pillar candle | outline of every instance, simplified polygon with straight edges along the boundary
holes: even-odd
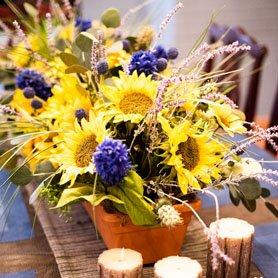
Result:
[[[142,256],[139,252],[130,249],[120,248],[115,248],[108,250],[104,251],[98,258],[99,277],[104,278],[123,278],[121,277],[130,278],[142,278],[143,261]]]
[[[200,264],[195,260],[193,260],[187,257],[174,256],[170,256],[162,259],[155,264],[154,267],[155,278],[197,278],[202,277],[202,268]]]
[[[223,218],[219,220],[210,224],[211,231],[217,233],[217,239],[219,246],[223,252],[227,254],[234,262],[234,264],[229,264],[222,260],[223,259],[219,260],[219,266],[215,271],[212,266],[212,258],[211,245],[209,241],[207,269],[207,277],[209,278],[213,277],[214,278],[220,277],[231,278],[237,277],[238,278],[245,278],[249,277],[251,260],[253,242],[254,230],[254,226],[243,220],[235,218]]]

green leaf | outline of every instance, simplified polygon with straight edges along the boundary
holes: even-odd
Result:
[[[98,194],[87,196],[82,196],[82,198],[86,200],[92,204],[94,206],[95,206],[99,205],[102,201],[107,200],[109,200],[117,204],[121,205],[124,203],[121,200],[112,195],[107,195],[103,193],[102,194]]]
[[[1,157],[0,158],[0,166],[3,167],[3,164],[5,169],[11,171],[16,168],[19,155],[14,154],[13,152],[9,152],[9,151],[6,152],[2,150],[0,152]]]
[[[32,5],[26,2],[23,4],[23,5],[26,12],[33,18],[37,17],[38,15],[38,10]]]
[[[56,171],[55,170],[55,169],[50,161],[46,161],[37,165],[34,173],[37,174],[44,174],[46,175],[41,175],[35,176],[35,180],[39,183],[43,181],[48,175]]]
[[[264,198],[266,198],[270,196],[271,195],[270,190],[266,188],[262,188],[261,196]]]
[[[109,193],[115,196],[124,202],[124,208],[121,206],[115,206],[119,211],[127,213],[135,225],[155,225],[158,223],[156,214],[153,212],[153,208],[145,199],[143,195],[143,181],[141,177],[134,171],[130,171],[128,175],[124,179],[121,185],[108,187],[107,189]]]
[[[249,200],[253,200],[258,199],[261,195],[261,191],[262,193],[261,187],[259,183],[256,179],[252,178],[248,178],[240,182],[239,187],[238,187],[240,191],[244,196],[245,199]]]
[[[68,66],[75,65],[73,64],[77,64],[79,63],[78,58],[74,55],[69,53],[63,52],[59,54],[59,56],[64,63],[65,64]]]
[[[26,165],[22,165],[24,166],[21,166],[16,169],[11,173],[10,178],[9,180],[13,183],[17,185],[22,186],[27,184],[31,182],[33,177],[31,172],[27,166]]]
[[[91,34],[87,32],[82,32],[76,37],[75,42],[75,43],[78,47],[78,48],[84,52],[88,52],[91,51],[92,47],[93,41],[97,41],[97,39]]]
[[[73,65],[72,65],[65,70],[66,75],[67,74],[74,73],[80,73],[82,74],[88,71],[88,68],[85,67],[80,65],[75,64]]]
[[[56,207],[57,208],[62,207],[72,202],[80,199],[84,199],[91,203],[91,204],[95,206],[99,204],[104,200],[108,199],[116,203],[122,204],[123,202],[114,196],[110,195],[107,195],[103,193],[99,193],[93,194],[93,187],[89,186],[80,186],[82,187],[69,188],[65,189],[62,194],[60,198]]]
[[[154,225],[158,224],[156,215],[153,211],[153,210],[152,206],[145,201],[143,197],[134,190],[123,186],[116,186],[114,187],[109,187],[108,189],[110,193],[111,194],[118,197],[120,199],[124,202],[124,205],[127,213],[131,219],[133,224],[136,225]]]
[[[116,28],[120,26],[121,20],[119,10],[114,8],[110,8],[106,10],[105,10],[102,15],[101,18],[102,23],[107,27],[109,27]]]
[[[270,202],[265,202],[266,207],[271,211],[276,218],[278,218],[278,211],[276,207]]]
[[[140,176],[134,171],[131,170],[127,176],[125,177],[123,182],[125,187],[132,189],[136,192],[141,195],[143,195],[143,186],[144,182]]]
[[[235,185],[230,185],[229,188],[229,192],[230,198],[232,202],[235,206],[238,206],[240,202],[240,196],[239,196],[237,191],[235,187],[233,186]]]
[[[67,47],[67,46],[66,42],[62,39],[57,39],[56,44],[57,49],[61,51],[64,51]]]
[[[252,200],[242,199],[242,202],[244,206],[245,206],[248,211],[253,212],[256,210],[256,200]]]

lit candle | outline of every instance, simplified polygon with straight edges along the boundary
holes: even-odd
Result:
[[[98,258],[98,264],[99,274],[101,278],[123,278],[121,277],[130,278],[142,278],[143,261],[142,256],[139,252],[130,249],[120,248],[115,248],[108,250],[104,251]]]
[[[245,278],[249,277],[253,242],[254,232],[254,226],[243,220],[238,219],[234,218],[224,218],[210,224],[211,233],[217,233],[217,238],[218,244],[222,251],[227,254],[228,257],[233,260],[234,263],[230,264],[223,260],[219,260],[219,265],[217,269],[213,269],[212,264],[212,257],[211,244],[209,243],[208,253],[207,272],[207,277],[216,277],[235,278],[233,277]]]
[[[187,257],[174,256],[170,256],[162,259],[155,264],[154,267],[155,278],[197,278],[202,277],[202,268],[200,264],[195,260],[193,260]]]

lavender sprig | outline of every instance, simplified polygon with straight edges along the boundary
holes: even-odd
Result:
[[[173,17],[180,9],[184,7],[184,6],[180,1],[166,16],[162,22],[159,28],[159,30],[156,36],[156,41],[160,39],[162,36],[163,32],[166,28],[169,23],[170,23],[173,18]]]

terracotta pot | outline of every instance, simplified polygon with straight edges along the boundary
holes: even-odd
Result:
[[[95,219],[97,228],[105,243],[108,249],[115,248],[121,248],[123,247],[135,250],[141,253],[145,264],[153,263],[165,257],[173,255],[179,255],[184,241],[186,231],[192,215],[192,211],[182,204],[174,206],[180,213],[183,220],[183,224],[172,227],[174,228],[163,227],[159,225],[155,226],[137,226],[133,224],[128,216],[119,212],[113,213],[107,213],[101,205],[95,207]],[[93,208],[91,204],[85,201],[83,204],[89,214],[91,219],[94,221]],[[201,201],[197,200],[189,204],[196,210],[200,209],[201,205]]]

